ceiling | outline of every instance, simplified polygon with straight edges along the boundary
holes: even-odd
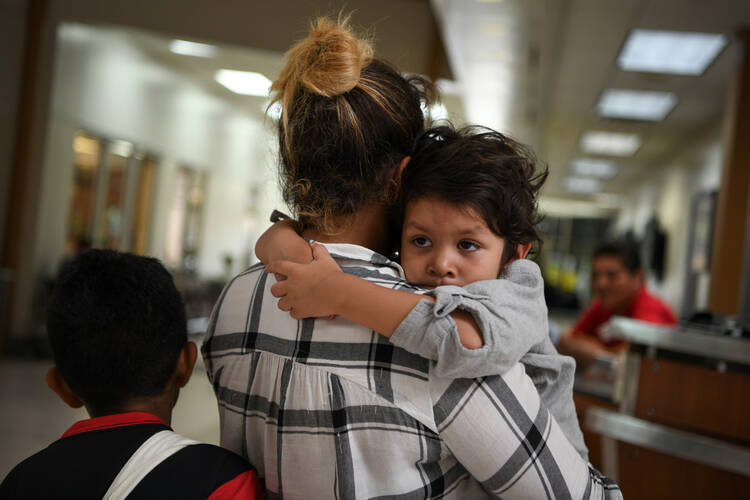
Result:
[[[723,33],[731,40],[734,29],[743,24],[750,25],[750,2],[738,0],[701,1],[697,0],[571,0],[563,3],[556,20],[561,26],[558,37],[544,49],[548,58],[551,78],[543,84],[547,105],[542,117],[539,144],[551,166],[550,185],[547,194],[562,194],[561,180],[567,173],[567,164],[573,158],[581,155],[578,142],[583,130],[602,130],[637,133],[643,139],[643,146],[630,158],[618,160],[619,175],[605,183],[604,190],[611,193],[626,193],[636,182],[640,182],[654,170],[666,165],[669,159],[709,128],[721,121],[737,48],[732,41],[701,76],[681,76],[621,71],[615,64],[615,60],[630,30],[636,28],[715,33]],[[678,104],[662,122],[642,122],[599,118],[594,111],[595,102],[604,88],[663,90],[677,93]]]
[[[678,152],[708,128],[717,126],[723,115],[727,91],[737,47],[731,42],[701,76],[680,76],[621,71],[616,64],[616,58],[630,30],[635,28],[714,33],[724,33],[731,41],[734,30],[743,25],[750,26],[750,2],[743,0],[552,0],[432,0],[443,30],[451,62],[461,58],[464,64],[454,64],[457,79],[473,79],[474,95],[467,96],[467,121],[475,121],[475,116],[532,145],[551,170],[543,195],[616,208],[610,201],[602,202],[602,196],[571,194],[564,189],[563,181],[569,174],[568,164],[574,158],[584,156],[579,146],[580,137],[585,130],[595,130],[637,133],[644,143],[633,156],[625,159],[614,158],[620,171],[613,179],[604,182],[602,193],[623,194],[664,165]],[[605,88],[670,91],[677,94],[678,104],[662,122],[605,119],[597,116],[594,105]],[[486,118],[487,113],[473,114],[470,109],[472,100],[487,101],[482,92],[499,92],[508,96],[505,100],[496,100],[494,122]],[[507,81],[481,85],[481,74],[495,74]],[[484,28],[492,22],[496,29]]]
[[[274,79],[281,67],[283,50],[306,33],[309,20],[317,15],[345,10],[354,11],[352,23],[374,34],[376,53],[404,70],[453,81],[445,100],[453,121],[490,125],[531,144],[551,169],[544,195],[586,202],[595,200],[591,195],[573,195],[564,190],[562,182],[567,175],[570,160],[581,155],[579,140],[584,130],[626,131],[640,134],[644,145],[630,158],[617,160],[619,174],[604,184],[604,193],[624,193],[709,127],[715,126],[721,119],[736,48],[732,41],[701,76],[679,76],[626,72],[617,68],[615,60],[629,31],[634,28],[722,33],[731,38],[736,27],[750,25],[750,0],[470,0],[395,0],[332,2],[279,1],[262,3],[234,1],[216,3],[199,0],[154,2],[136,1],[137,17],[123,5],[119,12],[102,8],[100,1],[76,0],[81,13],[72,17],[127,26],[133,41],[154,58],[193,77],[214,92],[256,113],[265,100],[238,96],[226,90],[212,79],[218,67],[259,71]],[[604,88],[667,90],[677,93],[678,105],[663,121],[653,123],[598,118],[593,107]],[[171,54],[167,45],[173,37],[218,44],[219,52],[213,60]],[[168,17],[178,3],[188,11]]]

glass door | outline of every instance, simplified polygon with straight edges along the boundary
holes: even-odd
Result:
[[[92,247],[134,252],[143,254],[147,251],[154,193],[155,173],[158,163],[156,158],[148,154],[136,152],[136,146],[128,141],[103,139],[82,131],[76,134],[73,142],[74,158],[74,178],[66,241],[66,254],[73,255]]]

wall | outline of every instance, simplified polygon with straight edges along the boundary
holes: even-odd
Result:
[[[96,135],[127,140],[161,159],[158,171],[150,253],[158,257],[164,256],[166,228],[175,173],[180,164],[208,172],[208,190],[204,205],[203,236],[199,251],[198,272],[204,276],[217,276],[223,273],[222,256],[230,253],[238,263],[245,262],[257,232],[263,230],[270,210],[284,206],[278,200],[273,172],[275,158],[270,144],[272,134],[260,111],[252,113],[224,101],[176,71],[161,66],[138,50],[125,32],[76,24],[63,24],[58,32],[49,126],[47,132],[41,202],[34,262],[37,275],[48,275],[54,272],[63,254],[73,176],[72,140],[76,130],[83,129]],[[252,214],[258,214],[255,225]],[[262,194],[252,199],[251,193]]]
[[[679,313],[684,289],[690,203],[694,193],[719,189],[722,158],[721,127],[718,123],[710,127],[700,136],[657,170],[643,183],[633,187],[615,221],[615,230],[619,235],[630,229],[639,237],[643,236],[646,224],[653,215],[657,217],[662,228],[667,233],[667,242],[664,279],[658,283],[652,275],[647,278],[649,287],[668,302]]]
[[[5,212],[8,168],[5,157],[10,157],[9,141],[15,130],[15,113],[18,90],[22,84],[31,86],[34,108],[29,115],[30,124],[25,132],[34,146],[24,167],[29,182],[17,211],[21,230],[16,244],[21,250],[15,273],[14,295],[10,312],[10,336],[27,337],[32,322],[31,307],[35,276],[54,268],[60,253],[60,240],[53,237],[67,217],[67,208],[42,199],[54,189],[64,189],[70,178],[62,157],[58,163],[45,154],[47,145],[68,142],[70,128],[99,126],[94,132],[129,130],[132,140],[140,138],[158,147],[167,146],[170,141],[162,136],[167,121],[157,111],[162,103],[157,99],[149,115],[163,125],[151,139],[149,122],[137,130],[118,122],[129,112],[116,113],[110,117],[95,109],[87,109],[76,116],[63,113],[69,106],[58,98],[54,111],[52,106],[54,66],[57,58],[56,35],[59,24],[72,20],[110,26],[127,26],[182,38],[211,41],[238,47],[251,47],[281,53],[288,48],[290,42],[305,33],[311,18],[321,14],[336,13],[342,8],[355,11],[353,24],[370,28],[378,35],[377,52],[384,58],[411,72],[426,74],[431,67],[443,67],[440,76],[450,78],[450,72],[445,70],[444,51],[436,33],[436,24],[428,1],[405,2],[401,0],[332,2],[328,6],[302,0],[283,2],[217,2],[206,0],[139,0],[102,2],[97,0],[50,0],[38,3],[44,7],[37,20],[40,26],[39,55],[35,62],[38,74],[34,82],[21,82],[20,68],[28,0],[0,0],[0,39],[7,42],[0,51],[2,74],[0,88],[0,138],[0,216]],[[258,202],[274,206],[275,189],[268,189],[270,164],[265,153],[258,152],[264,161],[246,163],[253,171],[253,182],[259,182],[260,186],[249,191],[259,193]],[[237,226],[218,215],[230,207],[206,207],[210,220],[225,223],[227,228],[262,226],[267,218],[267,208],[257,207],[246,214],[244,226]],[[209,254],[219,252],[217,248],[208,248],[200,265],[205,273],[215,273],[222,266]],[[191,153],[175,154],[167,147],[164,160],[171,163],[194,159]],[[237,201],[240,189],[226,200],[212,192],[210,197],[241,212]],[[244,248],[253,236],[234,235],[230,250],[237,251],[241,241]],[[67,96],[80,98],[80,88],[66,87]],[[139,76],[141,89],[148,87],[148,73]],[[168,189],[169,172],[165,170],[161,179],[164,189]],[[51,164],[64,170],[50,175]],[[165,105],[174,102],[172,96],[164,94]],[[143,65],[138,70],[154,73],[153,68]],[[197,167],[213,169],[214,165],[194,163]],[[221,183],[215,182],[209,190],[220,190]],[[189,152],[190,144],[175,149]],[[160,91],[155,81],[150,93]],[[47,136],[55,131],[61,135],[56,138]],[[162,235],[154,229],[155,242]],[[204,241],[204,245],[214,247],[218,244]],[[221,145],[209,146],[204,149],[219,149]],[[235,111],[224,107],[224,112],[230,114]],[[107,82],[114,85],[119,83],[109,78]],[[55,113],[56,124],[49,123]],[[233,215],[237,223],[243,217]],[[273,20],[285,19],[281,24]]]
[[[2,70],[0,74],[0,250],[4,243],[1,239],[4,234],[7,214],[8,190],[10,183],[11,162],[14,149],[18,107],[21,88],[25,44],[26,28],[27,0],[0,0],[0,61],[2,61]]]

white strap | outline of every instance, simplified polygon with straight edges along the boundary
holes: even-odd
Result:
[[[189,439],[169,430],[165,430],[156,433],[144,442],[133,454],[115,478],[102,499],[107,500],[118,500],[125,499],[147,474],[169,457],[188,445],[199,444],[199,442]]]

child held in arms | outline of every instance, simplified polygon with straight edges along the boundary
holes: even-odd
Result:
[[[240,456],[216,446],[196,442],[173,432],[169,426],[179,391],[189,381],[197,355],[196,344],[188,342],[184,305],[168,271],[155,259],[106,250],[89,250],[68,263],[61,272],[49,305],[47,327],[55,364],[47,373],[47,385],[71,408],[85,407],[91,418],[76,423],[51,445],[17,465],[0,484],[0,498],[110,498],[261,499],[260,485],[254,469]]]
[[[589,456],[579,426],[572,397],[575,363],[572,358],[559,355],[549,339],[542,278],[538,265],[525,258],[533,244],[540,241],[535,225],[539,222],[536,197],[548,173],[538,172],[534,155],[526,147],[490,129],[471,127],[458,130],[448,126],[429,129],[417,140],[412,156],[404,161],[399,185],[403,217],[399,259],[406,279],[401,290],[386,289],[341,270],[323,245],[306,242],[295,233],[293,220],[276,224],[259,241],[256,251],[261,261],[268,263],[267,270],[283,278],[270,289],[279,300],[278,307],[289,312],[295,318],[340,316],[368,327],[389,338],[393,344],[431,360],[436,374],[449,378],[471,378],[503,374],[517,362],[523,363],[541,398],[584,460]],[[424,294],[415,293],[415,286],[424,289]]]

